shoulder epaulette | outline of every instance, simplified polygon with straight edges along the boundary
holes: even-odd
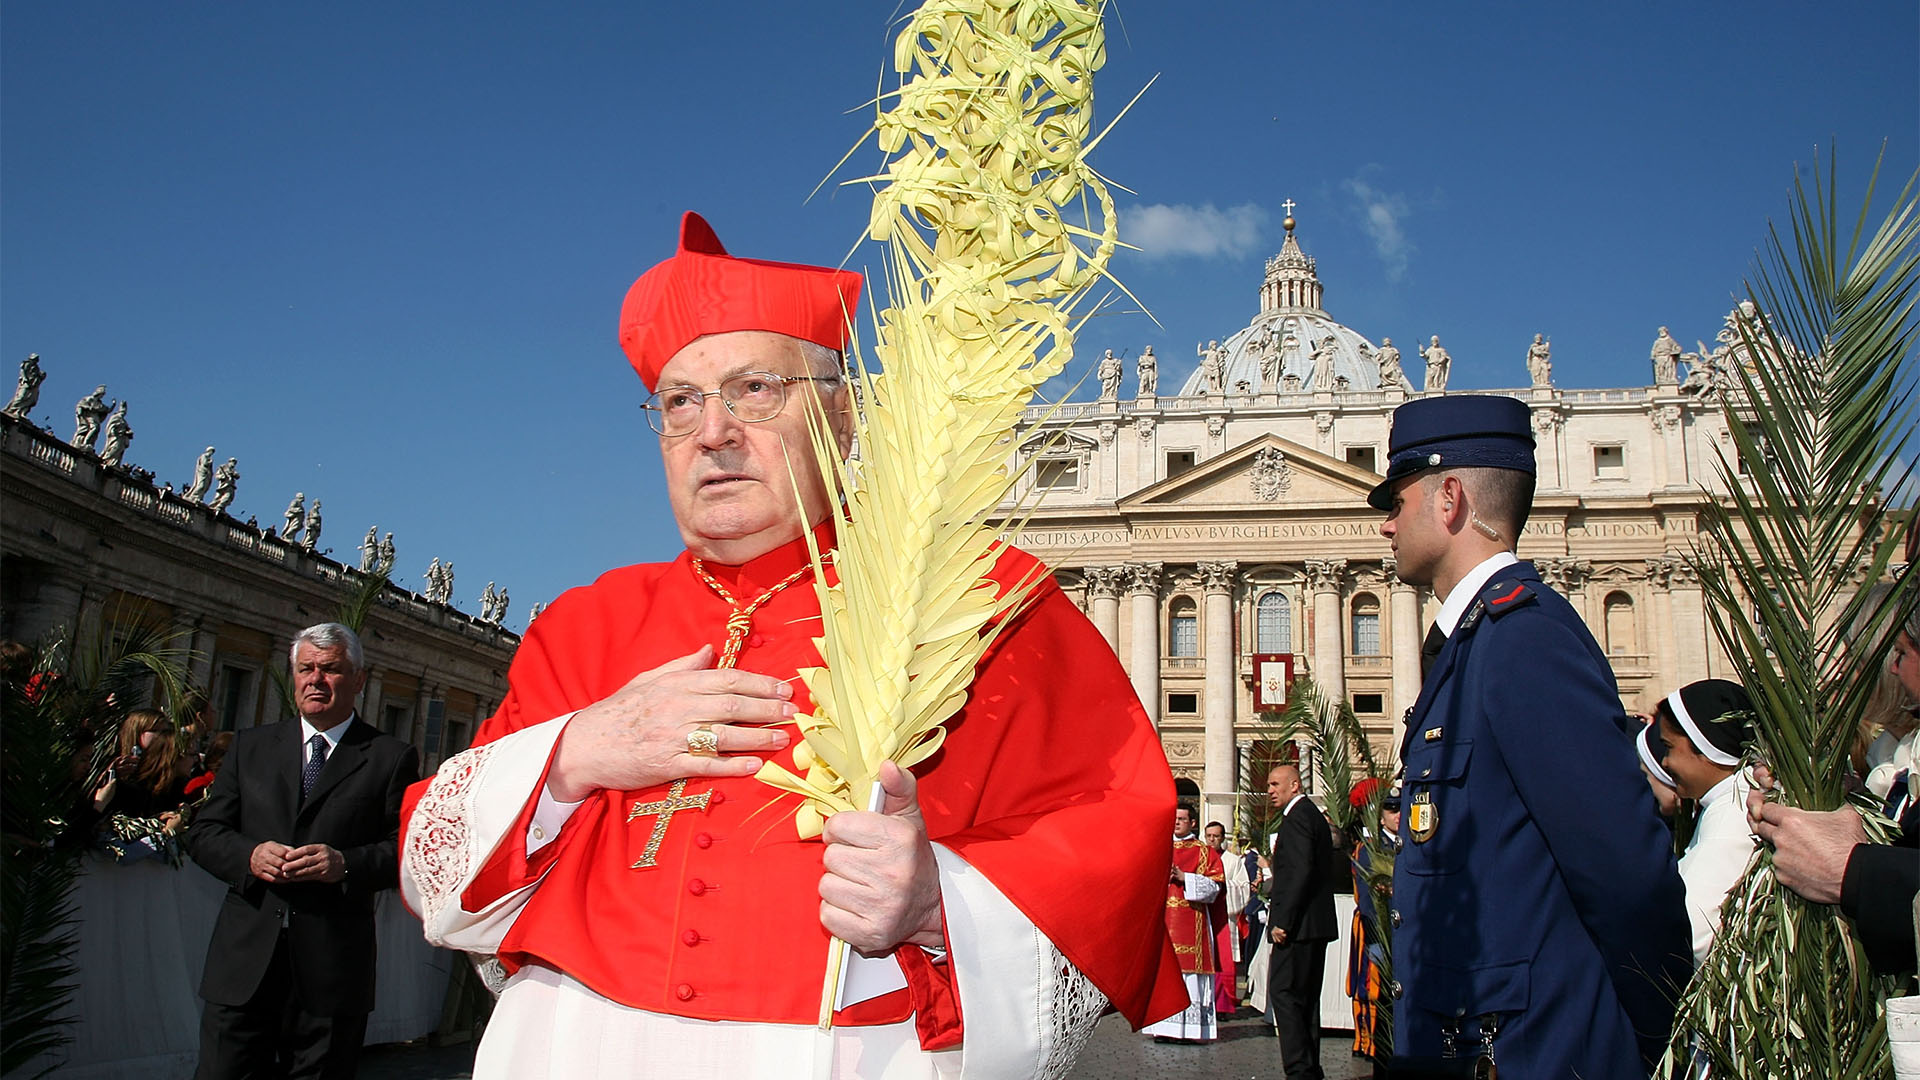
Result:
[[[1514,610],[1535,602],[1534,591],[1528,582],[1517,579],[1502,579],[1488,586],[1480,595],[1480,600],[1485,604],[1487,615],[1492,618],[1498,618]]]

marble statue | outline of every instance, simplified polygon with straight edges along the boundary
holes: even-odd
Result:
[[[15,394],[2,412],[21,419],[28,419],[32,409],[37,405],[40,387],[46,375],[40,367],[38,353],[31,353],[21,365]]]
[[[196,460],[192,480],[183,497],[189,501],[197,503],[201,502],[207,493],[212,482],[215,447],[208,446]]]
[[[1107,349],[1097,368],[1097,376],[1100,382],[1099,400],[1106,401],[1116,400],[1120,384],[1124,376],[1124,361],[1114,355],[1113,349]]]
[[[371,526],[359,546],[360,556],[359,569],[363,572],[370,573],[374,571],[378,562],[378,531],[377,526]]]
[[[1202,360],[1200,367],[1206,392],[1212,394],[1220,394],[1224,392],[1227,353],[1217,340],[1210,340],[1206,346],[1196,346],[1197,354]]]
[[[497,598],[494,582],[489,581],[485,587],[479,601],[480,605],[479,616],[483,621],[495,622],[494,617]]]
[[[126,418],[126,402],[118,402],[106,421],[106,438],[102,456],[103,465],[121,465],[126,450],[134,434]]]
[[[1685,378],[1678,386],[1678,392],[1707,400],[1731,383],[1727,367],[1731,359],[1731,349],[1725,345],[1710,349],[1702,342],[1697,342],[1700,352],[1683,354],[1678,360],[1687,363],[1688,371]]]
[[[1427,392],[1443,392],[1446,388],[1450,371],[1451,355],[1441,346],[1438,335],[1433,335],[1429,345],[1420,347],[1419,352],[1426,363],[1426,375],[1423,389]]]
[[[1313,389],[1317,392],[1330,392],[1336,389],[1336,377],[1334,361],[1338,342],[1335,335],[1327,335],[1319,341],[1310,355],[1312,367]]]
[[[304,492],[297,492],[283,514],[284,523],[280,534],[282,538],[290,542],[298,537],[305,520],[304,499]]]
[[[1400,350],[1393,345],[1390,337],[1383,337],[1380,348],[1372,354],[1378,373],[1378,384],[1380,389],[1398,389],[1411,394],[1413,389],[1402,367]]]
[[[1537,333],[1527,352],[1526,361],[1533,387],[1551,387],[1551,356],[1550,343],[1545,340],[1543,334]]]
[[[1682,346],[1671,335],[1667,326],[1661,326],[1651,350],[1654,386],[1677,386],[1680,381],[1678,370],[1679,360],[1683,352]]]
[[[237,483],[240,475],[237,469],[237,460],[231,457],[216,470],[214,478],[214,494],[210,504],[215,513],[224,513],[234,501],[237,491]]]
[[[101,424],[110,410],[105,400],[106,386],[102,383],[75,405],[76,430],[71,445],[75,448],[92,452],[99,435]]]
[[[435,556],[424,574],[425,586],[421,594],[430,602],[437,602],[441,580],[441,567],[440,560]]]
[[[506,589],[502,587],[497,593],[495,615],[493,622],[497,624],[504,623],[507,616],[510,599]]]
[[[396,550],[392,533],[387,531],[379,545],[379,551],[376,567],[378,572],[391,575],[395,564]]]
[[[1281,352],[1277,343],[1272,340],[1270,331],[1266,350],[1260,357],[1260,384],[1263,393],[1271,393],[1277,390],[1283,366]]]
[[[317,497],[311,505],[304,522],[305,534],[302,544],[305,550],[309,552],[316,551],[322,527],[321,500]]]
[[[454,569],[453,564],[450,560],[442,565],[441,572],[442,587],[441,594],[441,603],[453,604],[454,588]]]
[[[1156,396],[1157,384],[1157,359],[1150,344],[1144,350],[1136,365],[1139,383],[1138,398],[1151,398]]]
[[[544,605],[536,601],[530,606],[528,619],[529,625],[533,620],[537,619],[544,609]]]

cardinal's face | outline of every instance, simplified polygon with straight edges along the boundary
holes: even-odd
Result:
[[[794,382],[787,385],[785,406],[771,419],[747,423],[728,410],[716,391],[724,379],[753,371],[786,376],[830,376],[838,372],[810,370],[797,339],[766,331],[737,331],[700,337],[679,351],[661,370],[658,387],[690,386],[707,394],[700,423],[690,434],[660,438],[670,503],[686,545],[696,555],[729,564],[740,564],[800,537],[806,528],[823,519],[829,508],[829,491],[817,467],[808,430],[807,410],[821,408],[843,456],[852,446],[852,423],[845,383]]]

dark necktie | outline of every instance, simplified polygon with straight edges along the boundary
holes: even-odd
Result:
[[[309,795],[326,762],[328,742],[324,735],[316,734],[308,742],[311,754],[302,771],[302,799]]]
[[[1424,682],[1434,662],[1440,653],[1448,636],[1441,632],[1437,624],[1433,624],[1430,628],[1423,642],[1420,659],[1422,681]]]

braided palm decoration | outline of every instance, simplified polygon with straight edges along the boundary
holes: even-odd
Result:
[[[873,129],[889,162],[883,174],[852,181],[877,184],[868,236],[885,243],[889,302],[877,320],[872,367],[862,359],[854,376],[864,405],[855,420],[860,459],[843,463],[823,424],[814,424],[815,457],[843,500],[836,512],[835,584],[814,578],[823,613],[822,667],[801,670],[816,707],[798,720],[805,740],[794,755],[802,776],[769,761],[758,778],[805,800],[795,813],[800,836],[817,836],[826,815],[871,805],[879,766],[889,758],[910,767],[936,751],[1004,617],[1029,595],[1031,586],[1001,591],[990,578],[997,532],[986,519],[1011,489],[1010,438],[1037,385],[1060,372],[1071,355],[1077,307],[1105,269],[1117,242],[1114,210],[1104,183],[1089,165],[1092,73],[1105,59],[1099,3],[1076,0],[932,0],[911,16],[897,41],[894,64],[904,83]]]

